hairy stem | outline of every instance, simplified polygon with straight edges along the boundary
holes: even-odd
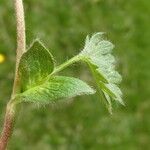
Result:
[[[8,103],[7,105],[5,117],[3,128],[3,129],[0,140],[0,150],[5,150],[9,139],[11,137],[13,130],[14,123],[15,119],[15,105]]]
[[[26,50],[26,42],[25,27],[24,11],[23,5],[23,1],[21,0],[14,0],[15,11],[16,15],[16,19],[17,33],[17,43],[16,58],[16,69],[15,73],[14,84],[13,89],[12,96],[16,94],[18,91],[19,93],[19,88],[18,90],[19,85],[19,81],[18,74],[17,72],[20,59],[22,55]]]
[[[56,68],[50,75],[50,76],[59,72],[63,70],[69,66],[81,60],[83,58],[79,55],[76,56],[70,59],[64,63],[57,67]]]
[[[16,64],[16,69],[18,66],[19,62],[22,55],[26,50],[26,42],[25,27],[24,12],[23,4],[22,0],[14,0],[15,10],[16,16],[17,32],[17,49],[16,53],[17,51]]]
[[[15,94],[19,92],[19,81],[18,74],[17,72],[20,59],[23,53],[25,52],[26,48],[25,28],[24,11],[23,5],[23,1],[21,0],[14,0],[15,11],[16,15],[17,33],[17,42],[16,59],[16,68],[14,82],[12,94],[11,98],[12,100],[15,95]],[[12,103],[11,99],[10,101],[7,105],[5,117],[4,121],[3,130],[0,139],[0,150],[5,150],[7,146],[9,140],[12,134],[13,130],[14,123],[15,117],[15,109],[16,105]]]

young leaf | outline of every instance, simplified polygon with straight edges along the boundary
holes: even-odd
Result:
[[[109,110],[111,110],[111,99],[113,99],[120,102],[122,104],[124,104],[122,98],[122,93],[118,86],[122,79],[120,74],[116,71],[115,70],[115,59],[111,53],[114,46],[112,43],[104,39],[103,34],[104,33],[96,33],[90,38],[87,36],[84,49],[83,50],[80,54],[80,55],[82,58],[82,60],[86,62],[89,66],[100,90],[102,91],[104,96],[107,101],[107,103],[109,106]]]
[[[23,91],[24,91],[38,85],[42,83],[47,76],[53,71],[54,67],[54,63],[52,55],[50,53],[43,45],[40,41],[36,40],[32,45],[29,50],[25,53],[23,55],[21,58],[18,70],[19,72],[19,77],[21,80],[21,86]]]
[[[95,92],[93,89],[84,82],[76,78],[71,77],[59,76],[54,76],[56,77],[51,77],[49,78],[42,84],[32,88],[18,95],[19,99],[24,102],[30,102],[42,104],[48,104],[54,102],[56,102],[61,99],[74,97],[79,95],[90,94],[94,94]]]

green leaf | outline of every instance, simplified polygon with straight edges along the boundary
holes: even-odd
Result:
[[[42,83],[47,76],[53,71],[54,67],[54,61],[52,56],[50,53],[40,41],[36,40],[32,45],[29,50],[25,53],[23,55],[21,58],[19,65],[18,72],[19,70],[19,78],[21,79],[21,83],[22,91],[24,91],[38,85]]]
[[[111,110],[111,101],[112,99],[117,101],[121,103],[122,104],[124,104],[122,98],[122,93],[118,86],[122,79],[121,75],[115,70],[115,66],[116,62],[114,56],[111,54],[114,47],[114,45],[110,42],[104,39],[103,34],[104,33],[95,33],[91,38],[88,36],[87,36],[84,48],[82,52],[80,53],[80,57],[82,57],[82,60],[88,64],[95,79],[97,83],[98,88],[102,91],[105,98],[107,102],[109,110]]]
[[[92,72],[96,79],[102,81],[106,83],[108,83],[108,82],[104,74],[100,72],[101,71],[97,69],[99,68],[89,60],[85,62],[89,63],[88,64]]]
[[[24,102],[30,102],[42,104],[47,104],[51,103],[56,102],[61,99],[67,98],[71,98],[79,95],[90,94],[94,94],[95,92],[93,89],[84,82],[76,78],[70,77],[60,76],[56,76],[54,77],[48,78],[44,83],[38,86],[32,88],[18,95],[20,100]]]

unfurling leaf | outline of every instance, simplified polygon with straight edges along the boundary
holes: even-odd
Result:
[[[25,52],[21,58],[19,65],[18,72],[19,70],[19,78],[21,79],[21,83],[22,91],[28,90],[29,89],[42,83],[47,76],[53,71],[54,67],[54,63],[52,55],[50,53],[43,45],[40,41],[36,40],[32,45],[29,50],[26,53]]]
[[[111,99],[113,99],[120,102],[122,104],[124,104],[122,100],[122,93],[118,86],[122,79],[120,74],[116,71],[115,70],[115,59],[111,53],[114,46],[112,43],[104,39],[103,34],[104,33],[95,33],[91,38],[88,36],[87,36],[84,49],[83,50],[80,54],[80,55],[82,58],[82,60],[86,62],[89,66],[100,90],[102,91],[110,109],[111,111]]]
[[[93,89],[84,82],[76,78],[71,77],[59,76],[55,76],[49,78],[43,83],[40,85],[34,87],[18,95],[19,98],[21,102],[30,102],[42,104],[47,104],[51,103],[56,102],[61,99],[70,98],[80,95],[89,94],[94,94],[95,92]]]

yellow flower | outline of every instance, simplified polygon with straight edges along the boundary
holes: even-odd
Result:
[[[0,64],[4,62],[5,60],[5,56],[2,54],[0,54]]]

